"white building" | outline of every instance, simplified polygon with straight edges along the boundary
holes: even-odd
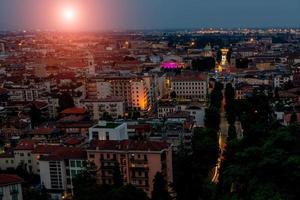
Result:
[[[22,190],[21,183],[24,181],[19,176],[10,174],[0,174],[0,199],[3,200],[22,200],[23,198],[22,194]]]
[[[76,148],[60,147],[49,155],[45,156],[41,156],[39,159],[40,171],[41,184],[46,188],[52,199],[58,199],[56,200],[64,199],[65,196],[73,193],[73,178],[77,175],[81,173],[85,168],[86,158],[86,153],[80,149]]]
[[[95,139],[98,140],[123,140],[128,139],[127,124],[125,123],[118,123],[102,121],[99,121],[99,123],[89,129],[89,140]]]
[[[284,85],[290,81],[293,81],[293,75],[276,75],[273,80],[274,80],[274,87],[276,87],[280,88],[284,86]]]

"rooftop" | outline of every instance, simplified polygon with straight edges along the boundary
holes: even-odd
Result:
[[[20,183],[24,180],[22,178],[16,175],[10,174],[0,174],[0,186],[10,185],[13,184]]]
[[[91,142],[89,149],[92,150],[97,150],[95,149],[102,150],[110,150],[135,151],[161,151],[165,149],[167,149],[172,145],[168,143],[161,141],[147,141],[127,140],[117,141],[107,140],[95,140]]]
[[[73,107],[75,108],[68,108],[62,111],[61,114],[84,114],[88,111],[84,108],[79,108]]]
[[[100,128],[113,129],[121,125],[121,123],[109,122],[105,123],[102,124],[100,123],[94,126],[93,128]]]

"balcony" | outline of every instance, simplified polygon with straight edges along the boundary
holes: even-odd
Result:
[[[148,162],[147,160],[131,160],[130,167],[133,168],[134,168],[149,169]]]

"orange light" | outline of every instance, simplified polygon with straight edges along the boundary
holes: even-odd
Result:
[[[63,11],[62,15],[63,15],[64,20],[70,22],[70,21],[74,21],[75,17],[76,17],[76,13],[74,9],[71,7],[67,8],[66,7]]]

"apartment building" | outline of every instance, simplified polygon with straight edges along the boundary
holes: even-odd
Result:
[[[112,77],[98,78],[92,78],[87,84],[87,98],[90,99],[96,98],[97,99],[103,99],[115,97],[123,98],[126,106],[130,109],[147,110],[149,105],[149,90],[147,86],[148,84],[144,79],[133,76],[110,76]]]
[[[60,147],[49,155],[44,156],[40,156],[39,160],[40,170],[41,183],[47,190],[51,196],[52,199],[64,199],[68,194],[72,194],[73,186],[73,179],[76,175],[81,173],[85,169],[86,157],[86,152],[78,148]]]
[[[112,118],[116,119],[125,115],[125,102],[123,98],[121,97],[109,97],[101,99],[96,98],[92,99],[91,98],[82,100],[81,103],[89,112],[90,113],[93,120],[98,120],[102,117],[105,112],[109,114]]]
[[[0,174],[0,199],[3,200],[22,200],[23,198],[22,193],[22,189],[21,184],[23,181],[23,179],[16,175],[8,174]]]
[[[202,74],[192,74],[190,75],[183,75],[175,76],[171,78],[171,90],[175,92],[176,93],[176,97],[180,99],[195,99],[201,101],[206,101],[207,96],[208,84],[208,80],[206,75]]]
[[[168,182],[173,182],[172,161],[172,149],[169,143],[157,141],[140,141],[124,140],[120,141],[104,140],[99,140],[97,141],[93,141],[87,151],[87,155],[88,161],[97,168],[99,182],[102,184],[113,184],[113,174],[114,166],[118,163],[125,183],[134,185],[138,188],[142,189],[150,196],[151,192],[153,189],[153,180],[156,173],[160,171]]]

